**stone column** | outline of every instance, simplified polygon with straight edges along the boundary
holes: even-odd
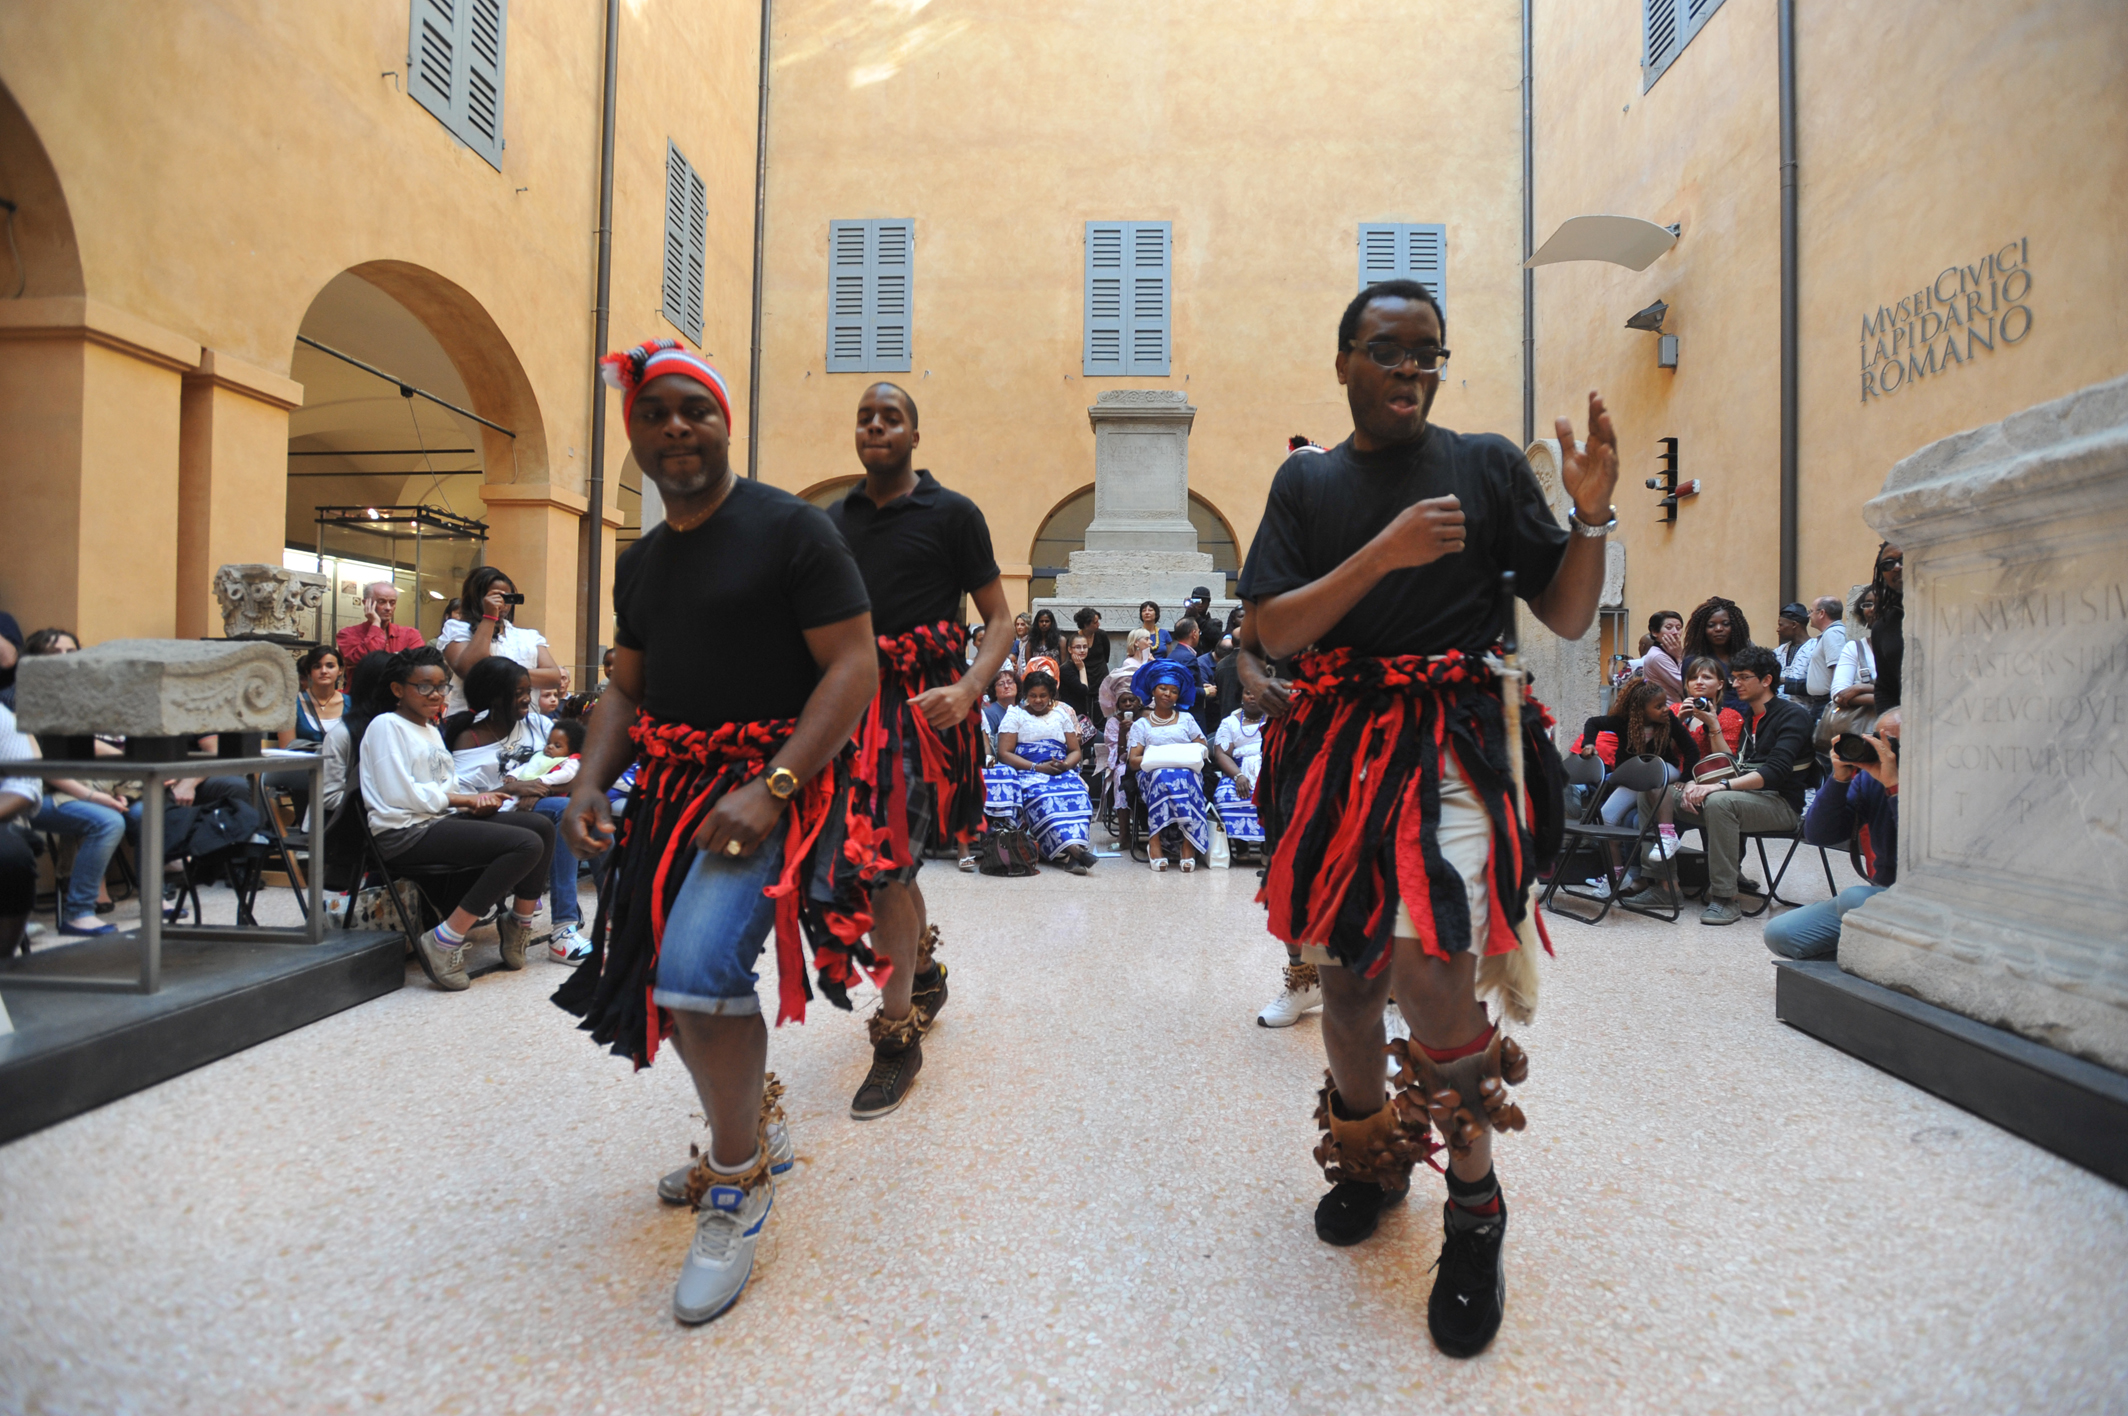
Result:
[[[502,568],[526,599],[515,622],[546,635],[557,664],[573,665],[578,653],[579,581],[582,527],[590,505],[584,493],[550,483],[487,484],[480,488],[490,535],[483,553],[484,563]],[[585,675],[573,671],[572,684],[581,686]],[[609,587],[612,560],[605,561]]]
[[[289,412],[303,401],[302,385],[209,349],[182,382],[179,444],[175,633],[185,639],[220,633],[221,617],[211,582],[217,567],[232,563],[281,564],[286,537]]]
[[[200,365],[201,346],[125,312],[79,296],[0,301],[0,423],[10,434],[0,452],[0,484],[7,488],[8,553],[0,556],[0,599],[27,630],[54,624],[75,631],[85,645],[122,636],[167,636],[174,632],[178,539],[181,377]],[[204,601],[210,590],[204,577],[197,588]]]
[[[1848,972],[2108,1067],[2128,1072],[2128,551],[2128,379],[2115,380],[1930,445],[1896,465],[1866,512],[1869,524],[1904,552],[1905,629],[1898,883],[1845,918],[1838,961]]]

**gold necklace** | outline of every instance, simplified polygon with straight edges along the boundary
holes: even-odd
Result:
[[[685,533],[701,525],[718,510],[736,484],[736,474],[728,469],[725,479],[714,501],[698,515],[683,522],[667,514],[666,523],[677,533]]]

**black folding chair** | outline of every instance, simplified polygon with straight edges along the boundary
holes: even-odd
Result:
[[[1567,823],[1559,864],[1539,902],[1552,912],[1588,924],[1600,923],[1613,906],[1661,918],[1663,913],[1650,907],[1625,904],[1618,889],[1626,865],[1638,861],[1654,829],[1655,811],[1642,811],[1639,826],[1609,825],[1600,820],[1601,802],[1615,791],[1642,793],[1659,791],[1668,781],[1667,765],[1658,757],[1643,755],[1625,758],[1603,781],[1582,820]],[[1592,850],[1599,862],[1600,893],[1567,884],[1569,862],[1581,850]],[[1556,897],[1561,894],[1602,906],[1592,917],[1559,905]],[[1666,917],[1673,922],[1680,911],[1671,909]],[[1569,765],[1569,781],[1573,780],[1577,770]],[[1578,772],[1585,777],[1589,770],[1583,765]]]
[[[409,951],[433,984],[438,980],[416,941],[432,925],[423,917],[426,912],[445,919],[481,872],[448,865],[392,868],[386,860],[368,823],[368,813],[352,773],[344,796],[329,817],[323,835],[323,889],[345,892],[348,900],[341,927],[351,928],[359,894],[372,883],[382,886],[398,920]],[[398,887],[401,879],[413,882],[427,910],[410,911]],[[468,977],[479,977],[501,968],[500,962],[468,970]],[[312,868],[321,868],[313,852]]]

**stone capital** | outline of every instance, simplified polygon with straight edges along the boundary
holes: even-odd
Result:
[[[146,737],[196,736],[226,732],[277,732],[294,724],[298,687],[295,664],[287,649],[271,643],[137,639],[110,641],[73,654],[24,657],[18,667],[18,721],[25,733],[73,736],[100,734]]]

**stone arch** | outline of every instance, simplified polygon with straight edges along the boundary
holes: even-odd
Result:
[[[0,197],[15,204],[12,214],[0,208],[0,227],[12,232],[12,249],[5,238],[0,238],[0,299],[81,296],[85,291],[80,254],[67,200],[56,170],[34,128],[4,85],[0,85]]]
[[[1029,549],[1029,563],[1033,570],[1029,594],[1034,598],[1045,598],[1054,592],[1054,573],[1067,568],[1069,552],[1084,548],[1085,532],[1095,512],[1095,484],[1087,483],[1058,500],[1042,518]],[[1213,555],[1216,570],[1228,573],[1238,572],[1240,547],[1230,522],[1214,504],[1193,490],[1189,494],[1189,518],[1196,531],[1199,551]],[[1215,587],[1215,598],[1224,598],[1225,587]]]
[[[817,482],[798,493],[801,498],[825,510],[841,500],[859,483],[863,481],[863,476],[859,474],[833,477]]]

